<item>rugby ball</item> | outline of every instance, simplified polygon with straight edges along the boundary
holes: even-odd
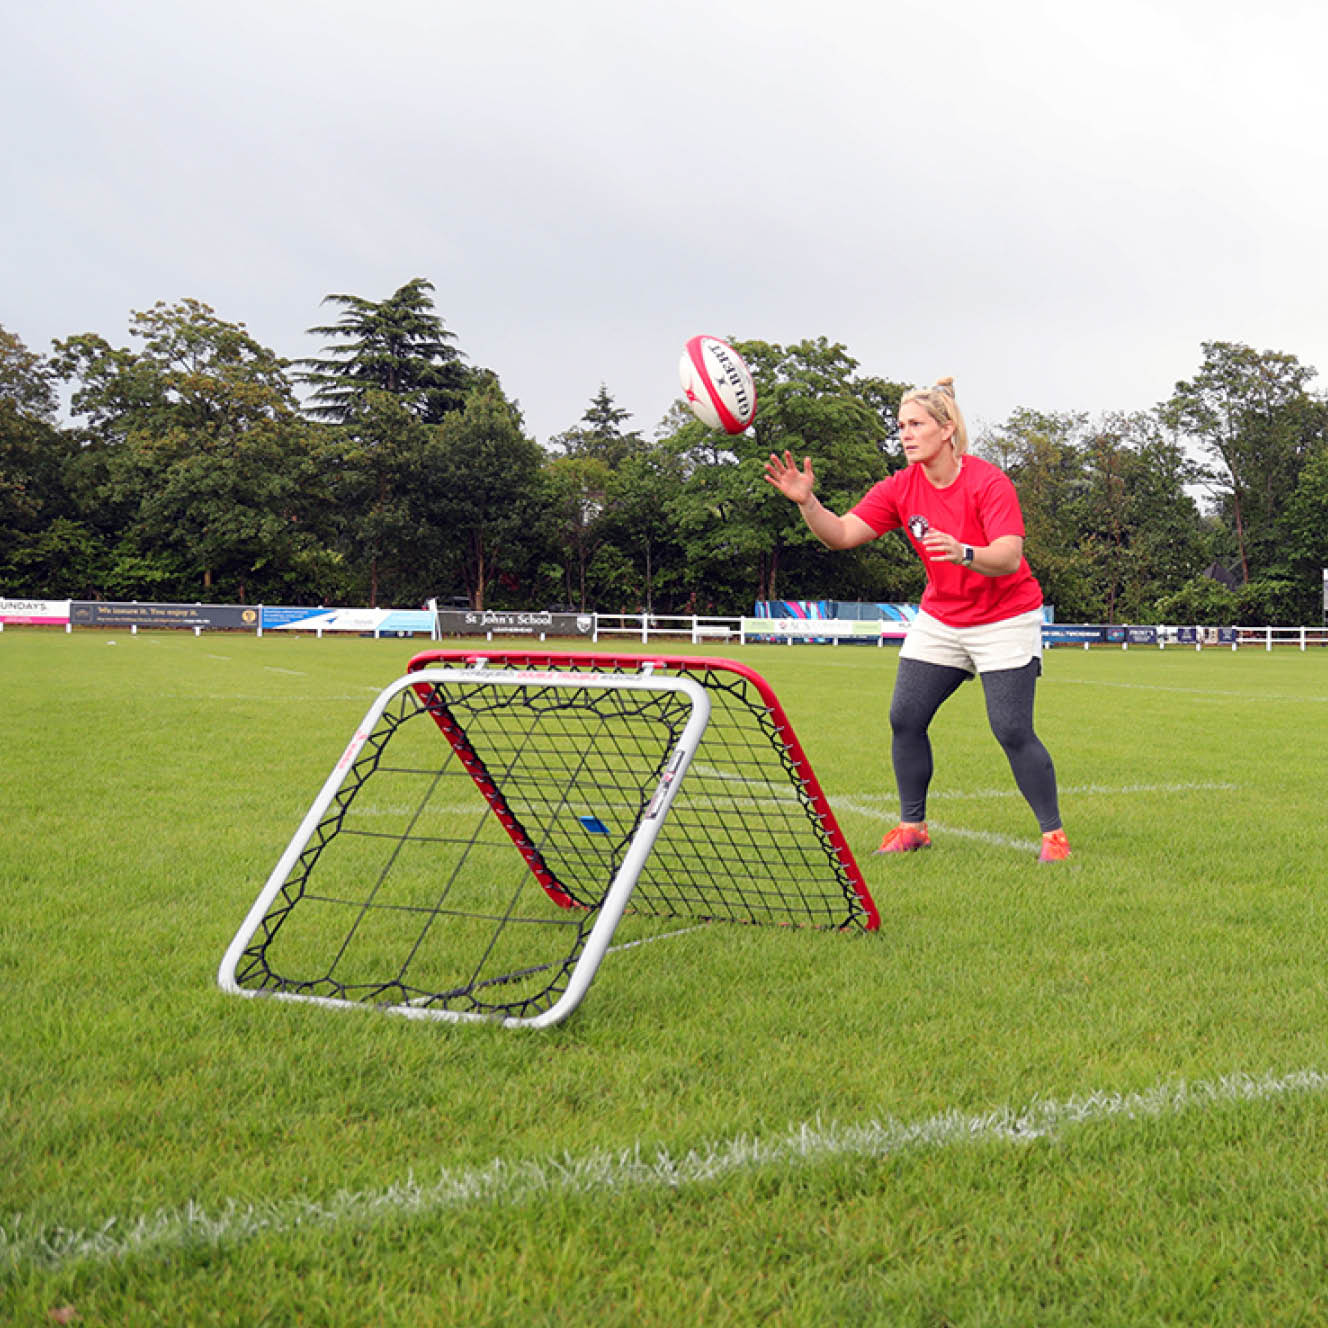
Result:
[[[745,362],[733,347],[720,338],[698,334],[686,343],[679,365],[680,379],[686,401],[694,416],[710,428],[730,434],[741,434],[751,423],[756,411],[756,390],[753,377]]]

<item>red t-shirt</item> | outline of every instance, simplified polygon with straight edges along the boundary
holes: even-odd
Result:
[[[998,467],[978,457],[965,454],[957,480],[944,489],[932,485],[920,464],[915,463],[877,483],[851,511],[880,535],[902,527],[922,559],[928,582],[920,608],[950,627],[968,627],[999,621],[1039,608],[1043,601],[1041,589],[1024,558],[1014,573],[992,578],[963,565],[929,559],[920,537],[929,529],[940,530],[963,543],[981,547],[1004,535],[1024,536],[1025,528],[1015,486]],[[919,528],[918,517],[927,523]]]

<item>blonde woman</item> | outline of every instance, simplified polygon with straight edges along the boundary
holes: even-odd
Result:
[[[1024,524],[1015,486],[998,467],[968,453],[968,436],[950,377],[932,387],[911,389],[902,399],[899,414],[900,440],[909,465],[875,485],[846,515],[837,515],[818,502],[810,457],[799,467],[789,452],[769,456],[764,478],[798,506],[809,529],[830,549],[851,549],[896,529],[903,529],[924,563],[928,584],[902,646],[890,712],[893,763],[901,804],[901,822],[885,835],[878,853],[908,852],[930,846],[925,801],[934,766],[928,728],[939,706],[975,673],[982,679],[989,723],[1043,832],[1039,862],[1062,861],[1071,855],[1060,817],[1054,764],[1032,726],[1036,681],[1041,671],[1042,592],[1023,555]]]

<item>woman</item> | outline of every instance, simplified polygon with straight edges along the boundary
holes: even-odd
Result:
[[[905,393],[899,412],[900,440],[909,465],[875,485],[846,515],[838,516],[818,502],[810,457],[798,468],[789,452],[769,456],[764,478],[798,506],[809,529],[831,550],[855,547],[902,527],[924,561],[928,585],[902,645],[891,708],[892,759],[901,802],[901,822],[885,835],[878,853],[908,852],[931,845],[926,824],[926,797],[934,766],[927,728],[941,703],[976,672],[982,679],[989,723],[1043,832],[1039,861],[1061,861],[1071,854],[1061,822],[1053,761],[1032,728],[1035,688],[1041,669],[1042,593],[1023,556],[1024,523],[1013,483],[994,465],[967,453],[968,437],[949,377],[932,386]]]

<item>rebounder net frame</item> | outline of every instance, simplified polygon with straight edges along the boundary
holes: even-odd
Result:
[[[880,917],[783,709],[758,673],[732,661],[663,656],[648,658],[593,653],[426,651],[375,700],[232,941],[218,974],[224,990],[339,1006],[365,1003],[417,1018],[498,1019],[507,1024],[541,1026],[560,1021],[578,1006],[617,933],[627,946],[666,935],[679,918],[876,929]]]

